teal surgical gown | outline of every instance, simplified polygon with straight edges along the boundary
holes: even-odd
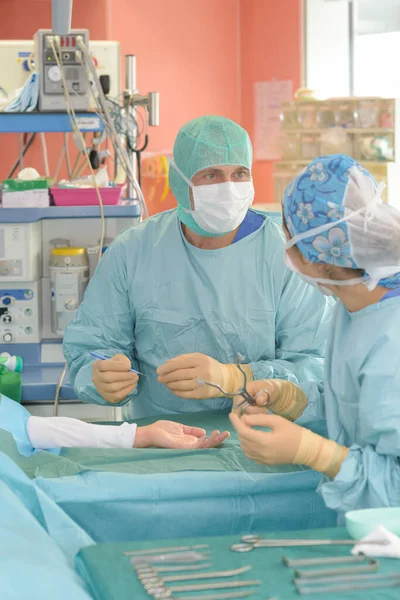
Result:
[[[314,394],[305,411],[296,423],[303,424],[326,416],[329,438],[351,449],[334,481],[326,479],[321,483],[320,491],[328,507],[342,513],[349,510],[400,505],[400,297],[395,297],[350,314],[342,303],[337,303],[326,354],[324,392],[320,397]]]
[[[108,357],[121,353],[129,357],[133,367],[146,375],[139,380],[137,390],[121,404],[129,403],[127,417],[132,418],[166,414],[230,409],[232,400],[221,398],[199,401],[180,399],[157,381],[156,369],[166,361],[179,355],[196,352],[206,354],[225,364],[235,362],[239,352],[250,365],[256,378],[284,378],[294,382],[322,379],[325,344],[331,316],[331,306],[321,294],[288,270],[284,264],[283,235],[279,226],[267,215],[261,228],[232,245],[216,250],[199,249],[189,244],[182,232],[176,209],[155,216],[120,234],[106,252],[89,285],[75,319],[67,328],[64,340],[64,351],[69,367],[71,380],[79,398],[90,403],[107,404],[96,391],[92,382],[92,358],[87,352],[93,351]]]

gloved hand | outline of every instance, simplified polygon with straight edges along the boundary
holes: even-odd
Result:
[[[170,360],[157,369],[158,381],[163,384],[177,396],[187,399],[206,399],[220,397],[225,395],[211,386],[198,384],[196,380],[206,381],[218,385],[227,392],[226,396],[237,391],[243,384],[243,376],[235,364],[223,364],[212,358],[206,355],[198,353],[182,355]],[[252,371],[248,365],[241,365],[246,372],[249,382],[253,379]]]
[[[242,448],[247,457],[258,463],[270,465],[295,464],[307,466],[326,475],[332,479],[337,475],[348,453],[348,448],[341,446],[336,443],[310,431],[279,416],[273,415],[244,415],[241,419],[232,411],[230,419],[238,434]],[[254,431],[252,426],[270,428],[271,432]]]
[[[103,399],[110,403],[118,403],[124,400],[136,387],[138,380],[138,375],[130,371],[131,367],[131,362],[126,356],[119,354],[108,360],[99,360],[94,362],[92,368],[92,380],[95,387],[98,392]]]
[[[277,379],[271,379],[267,380],[259,380],[250,382],[247,386],[247,390],[256,401],[257,406],[247,408],[245,412],[248,414],[264,413],[269,410],[291,421],[293,421],[300,417],[307,405],[307,397],[300,387],[288,381]],[[235,400],[235,403],[240,402],[241,398]]]
[[[214,448],[222,444],[224,440],[228,438],[230,434],[226,431],[221,433],[217,430],[213,431],[208,439],[205,430],[200,428],[186,426],[182,424],[168,421],[160,420],[151,425],[137,428],[134,447],[143,448],[153,446],[171,449],[199,449]]]

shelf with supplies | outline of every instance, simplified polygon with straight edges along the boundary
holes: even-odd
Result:
[[[301,166],[305,166],[313,159],[308,159],[310,160],[285,160],[279,161],[278,165],[285,166],[297,165],[301,167]],[[388,161],[360,161],[362,165],[366,168],[370,168],[386,166],[386,165]]]
[[[282,125],[281,136],[281,160],[274,165],[274,201],[280,203],[286,188],[290,182],[310,161],[319,156],[344,153],[351,156],[367,168],[376,179],[385,183],[386,187],[382,196],[383,200],[394,206],[400,207],[400,164],[398,159],[400,144],[400,100],[390,99],[355,97],[335,98],[323,101],[304,100],[287,103],[282,106],[281,121]]]
[[[0,223],[33,223],[44,219],[49,220],[84,218],[91,219],[100,217],[100,210],[99,206],[80,206],[60,207],[52,206],[45,208],[0,208]],[[105,218],[134,218],[139,219],[140,215],[140,207],[138,203],[127,205],[104,206],[104,214]]]
[[[66,112],[61,113],[53,112],[11,113],[0,112],[0,133],[68,133],[73,131],[69,116]],[[101,132],[105,129],[102,120],[97,113],[77,113],[77,120],[79,128],[82,132]]]
[[[394,129],[390,128],[356,128],[337,125],[343,128],[346,133],[351,134],[366,134],[364,133],[373,134],[381,134],[394,133]],[[318,128],[316,127],[310,128],[290,129],[292,128],[285,129],[285,133],[304,134],[318,134],[325,133],[330,131],[334,125],[330,127],[326,128]]]

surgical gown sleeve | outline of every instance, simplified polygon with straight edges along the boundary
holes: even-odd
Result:
[[[134,354],[135,341],[134,336],[134,309],[130,301],[127,289],[127,280],[125,248],[117,239],[109,248],[103,257],[85,293],[84,300],[77,312],[75,319],[67,327],[64,338],[64,354],[68,364],[71,382],[78,397],[85,402],[105,405],[109,404],[98,393],[92,381],[92,364],[94,360],[88,353],[92,351],[110,358],[117,354],[123,354],[129,358],[133,368],[138,368],[135,363]],[[132,399],[137,389],[122,402],[113,406],[124,405]]]
[[[325,348],[329,330],[334,302],[324,296],[320,292],[304,282],[298,276],[287,269],[283,261],[283,249],[276,254],[271,269],[273,279],[271,283],[275,289],[275,358],[250,363],[255,379],[278,378],[291,381],[296,384],[301,384],[311,404],[322,406],[321,392],[322,388],[316,382],[323,382],[324,360]]]
[[[398,349],[398,332],[394,331],[392,335],[388,334],[383,344],[379,344],[377,349],[365,361],[362,372],[356,374],[361,383],[359,398],[341,400],[333,413],[327,404],[327,420],[334,418],[342,423],[342,431],[350,428],[354,423],[356,443],[351,444],[348,456],[342,464],[340,471],[333,481],[326,480],[321,483],[320,491],[328,507],[341,512],[355,509],[400,506],[400,359]],[[339,442],[346,442],[346,437],[340,437]],[[354,352],[358,351],[356,346]]]

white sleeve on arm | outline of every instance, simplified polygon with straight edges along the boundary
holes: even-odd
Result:
[[[119,426],[112,426],[91,424],[73,418],[61,417],[38,417],[32,416],[28,419],[27,428],[27,432],[33,448],[41,450],[64,447],[69,448],[73,447],[100,448],[132,448],[134,445],[137,426],[133,424],[124,423]]]

